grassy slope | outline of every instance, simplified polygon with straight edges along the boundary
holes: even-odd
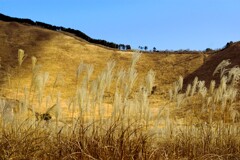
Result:
[[[36,56],[38,60],[37,64],[41,64],[43,68],[42,70],[50,73],[50,80],[48,85],[52,85],[53,81],[59,72],[64,78],[64,88],[60,89],[66,97],[73,91],[70,89],[74,87],[76,69],[81,61],[87,63],[94,64],[94,78],[103,69],[109,59],[114,59],[117,63],[117,68],[126,67],[126,65],[130,65],[131,56],[132,52],[118,51],[114,50],[92,44],[91,44],[73,36],[36,27],[23,25],[13,22],[9,23],[0,21],[0,55],[2,62],[1,75],[2,73],[1,83],[2,85],[6,84],[6,77],[4,81],[4,78],[7,72],[11,72],[13,84],[17,76],[17,51],[19,48],[23,49],[28,56],[23,64],[20,76],[24,78],[24,85],[30,85],[31,61],[31,56]],[[156,73],[156,85],[158,86],[156,94],[160,94],[174,81],[181,75],[185,76],[191,73],[202,65],[202,56],[198,55],[180,54],[182,55],[170,54],[144,54],[140,60],[137,67],[139,74],[139,81],[144,81],[142,76],[146,74],[148,70],[152,68]]]
[[[224,60],[225,60],[229,59],[231,63],[227,68],[231,68],[235,66],[240,64],[240,59],[239,55],[240,51],[240,42],[237,42],[235,43],[229,47],[219,52],[208,57],[207,61],[200,67],[197,70],[185,77],[185,83],[191,83],[195,77],[196,76],[198,76],[200,80],[204,80],[205,81],[207,86],[209,86],[210,82],[212,79],[216,80],[216,81],[218,84],[220,80],[219,76],[220,78],[219,74],[217,74],[213,76],[212,75],[215,69],[218,65],[220,63]]]
[[[19,48],[23,49],[28,56],[26,60],[23,64],[23,69],[29,71],[31,67],[31,56],[36,56],[38,60],[38,64],[41,64],[46,71],[50,72],[51,77],[55,76],[55,74],[59,72],[65,75],[67,85],[71,85],[75,75],[75,72],[80,61],[84,61],[86,63],[94,64],[95,68],[95,73],[99,73],[105,65],[108,60],[112,59],[116,60],[119,68],[130,64],[131,52],[126,52],[113,50],[103,47],[88,43],[62,33],[50,31],[45,29],[29,26],[22,25],[14,22],[10,23],[2,22],[0,20],[0,54],[2,61],[2,72],[6,70],[9,66],[14,70],[17,65],[17,51]],[[160,54],[144,54],[141,58],[138,64],[138,70],[140,74],[145,74],[151,68],[156,72],[157,78],[156,84],[161,87],[167,84],[171,84],[179,75],[185,76],[197,69],[202,63],[202,57],[199,55],[193,55],[183,54],[179,55],[175,54],[166,55]]]

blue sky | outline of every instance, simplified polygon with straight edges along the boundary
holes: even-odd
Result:
[[[228,41],[240,41],[240,0],[0,0],[0,13],[15,17],[24,18],[29,18],[35,21],[40,21],[51,24],[80,30],[93,38],[106,40],[111,42],[129,44],[134,48],[138,48],[138,46],[148,46],[149,50],[155,47],[160,50],[168,49],[173,50],[183,49],[202,50],[209,48],[215,49],[223,47]]]

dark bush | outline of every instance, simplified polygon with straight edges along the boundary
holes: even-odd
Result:
[[[231,41],[227,43],[224,48],[228,48],[234,43]]]

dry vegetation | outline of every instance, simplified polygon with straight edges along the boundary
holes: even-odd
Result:
[[[220,79],[218,80],[206,81],[196,78],[188,84],[184,84],[184,78],[202,65],[202,55],[167,55],[131,53],[110,50],[82,42],[66,35],[32,27],[28,27],[13,23],[3,23],[2,28],[6,25],[9,30],[18,28],[18,31],[6,33],[7,29],[1,29],[0,38],[2,42],[4,36],[8,38],[28,29],[29,34],[24,34],[23,39],[13,38],[1,46],[2,67],[1,71],[2,79],[0,105],[0,159],[205,159],[240,159],[240,128],[239,124],[240,116],[239,90],[238,86],[240,73],[240,69],[229,60],[221,61],[218,66],[213,67],[217,69],[207,76]],[[13,41],[18,46],[8,51]],[[46,39],[39,38],[41,34],[48,35]],[[33,47],[31,43],[37,39],[39,40]],[[25,41],[25,36],[34,38]]]

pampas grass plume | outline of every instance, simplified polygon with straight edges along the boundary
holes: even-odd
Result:
[[[31,57],[32,63],[32,69],[33,71],[36,65],[37,59],[35,56],[34,56]]]
[[[19,66],[21,66],[25,58],[25,55],[24,50],[20,49],[18,49],[18,60]]]

